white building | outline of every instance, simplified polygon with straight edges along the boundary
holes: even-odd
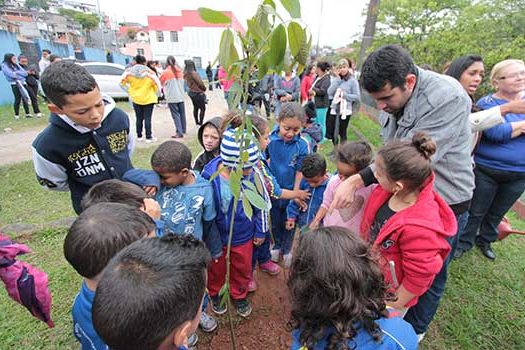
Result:
[[[207,23],[202,20],[196,10],[181,10],[181,16],[148,16],[148,26],[150,43],[154,59],[164,62],[169,55],[173,55],[182,67],[184,59],[193,59],[197,68],[205,68],[210,60],[212,63],[218,55],[221,36],[223,31],[228,25]],[[236,31],[244,32],[244,29],[233,13],[230,11],[223,11],[224,14],[232,19],[231,28]]]

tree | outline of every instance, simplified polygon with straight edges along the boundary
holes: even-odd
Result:
[[[50,8],[49,7],[46,0],[26,0],[25,3],[25,7],[29,9],[40,9],[47,10]],[[1,6],[3,6],[3,2],[4,2],[3,0]]]
[[[367,13],[367,17],[362,42],[360,47],[360,51],[357,63],[359,68],[362,66],[367,49],[371,46],[375,32],[379,6],[380,0],[370,0]]]

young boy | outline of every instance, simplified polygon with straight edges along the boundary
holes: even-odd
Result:
[[[137,241],[121,251],[108,265],[101,279],[93,305],[93,321],[95,328],[112,350],[161,350],[174,349],[182,350],[187,348],[188,336],[195,331],[199,322],[199,316],[206,287],[206,270],[211,258],[203,243],[191,236],[181,236],[169,234],[163,237]]]
[[[214,117],[203,124],[198,131],[198,140],[203,149],[196,158],[193,165],[193,169],[202,173],[203,168],[213,159],[218,156],[220,152],[221,134],[220,130],[223,119],[220,117]]]
[[[300,189],[309,191],[311,195],[308,201],[306,210],[304,210],[294,201],[290,201],[287,208],[287,215],[286,230],[293,230],[296,226],[300,227],[308,226],[315,217],[322,203],[325,190],[329,181],[329,177],[326,170],[327,168],[326,162],[322,155],[315,153],[306,156],[303,161],[301,169],[303,176],[300,187]]]
[[[146,213],[124,204],[116,203],[100,203],[90,207],[81,213],[70,228],[64,242],[64,254],[66,259],[70,264],[84,279],[81,289],[74,302],[72,311],[74,331],[74,335],[80,343],[83,350],[108,350],[106,346],[93,327],[91,315],[91,308],[101,273],[111,258],[122,249],[133,242],[147,236],[154,236],[155,225],[150,217]]]
[[[127,113],[115,107],[114,101],[110,98],[102,96],[95,80],[84,67],[67,61],[61,61],[48,67],[41,78],[42,86],[49,101],[48,107],[51,112],[50,123],[35,139],[32,146],[34,168],[39,182],[44,187],[52,190],[63,191],[70,190],[73,208],[78,214],[81,210],[80,205],[81,199],[91,186],[105,179],[120,178],[122,174],[132,167],[130,156],[133,145]]]

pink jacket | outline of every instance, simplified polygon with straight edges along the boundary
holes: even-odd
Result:
[[[234,82],[234,78],[232,78],[229,80],[227,80],[228,76],[228,75],[225,69],[221,66],[219,69],[218,74],[218,78],[221,85],[224,91],[227,92],[229,91]]]

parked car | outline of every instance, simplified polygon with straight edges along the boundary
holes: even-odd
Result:
[[[101,62],[84,62],[86,63],[79,63],[86,68],[89,73],[93,75],[102,93],[106,94],[114,98],[127,98],[128,96],[126,92],[120,87],[120,80],[125,68],[124,66],[118,64]]]

